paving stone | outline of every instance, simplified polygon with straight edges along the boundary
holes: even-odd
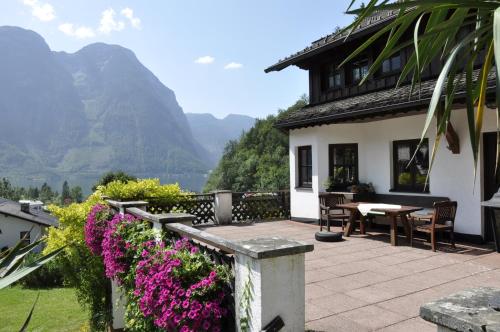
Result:
[[[347,312],[339,314],[340,316],[348,319],[371,330],[376,330],[402,321],[406,319],[406,317],[375,305],[372,305],[360,308]]]

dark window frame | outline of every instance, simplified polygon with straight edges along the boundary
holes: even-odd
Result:
[[[356,61],[351,64],[351,74],[352,84],[355,84],[361,82],[368,74],[370,66],[370,63],[367,57],[364,59]],[[366,72],[364,76],[362,74],[362,68],[366,68]],[[360,78],[355,78],[355,71],[358,71],[359,77]]]
[[[386,75],[391,75],[400,72],[403,66],[401,53],[397,53],[388,58],[383,61],[380,67],[380,71],[381,75],[385,76]],[[396,69],[394,66],[393,60],[397,58],[399,58],[399,65]],[[388,60],[389,66],[389,70],[385,71],[384,69],[384,65]]]
[[[337,68],[336,64],[328,63],[322,67],[321,73],[321,77],[322,91],[331,91],[340,89],[345,86],[345,81],[342,68]],[[335,76],[338,76],[339,80],[338,85],[336,82]],[[330,78],[333,77],[333,85],[330,85]]]
[[[328,162],[329,162],[328,169],[329,167],[329,176],[332,177],[334,176],[333,171],[335,167],[342,165],[342,167],[351,167],[355,168],[354,175],[354,180],[351,182],[347,182],[343,184],[334,184],[332,189],[343,190],[347,189],[347,187],[354,185],[359,183],[359,156],[358,143],[343,143],[341,144],[329,144],[328,150],[329,150]],[[345,149],[348,148],[354,149],[355,153],[355,163],[346,163],[345,160],[341,163],[335,163],[334,158],[336,149]]]
[[[298,183],[298,188],[312,188],[312,148],[311,144],[306,146],[299,146],[297,149],[298,158],[297,159]],[[302,160],[302,151],[306,151],[307,155],[306,160]],[[305,171],[305,180],[304,177],[304,169]]]
[[[393,141],[393,158],[392,162],[393,180],[392,192],[399,192],[422,193],[429,193],[429,186],[430,180],[425,187],[425,183],[423,184],[418,184],[416,180],[417,174],[417,166],[414,160],[407,169],[409,171],[404,173],[410,173],[411,181],[410,185],[403,185],[399,184],[399,179],[400,173],[398,170],[398,145],[410,145],[410,159],[414,154],[416,149],[421,139],[407,139],[405,140],[399,140]],[[426,137],[424,140],[424,144],[426,144],[428,149],[427,156],[427,164],[429,167],[429,141]]]

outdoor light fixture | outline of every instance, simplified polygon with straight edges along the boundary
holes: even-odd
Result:
[[[493,196],[490,200],[482,202],[481,205],[486,208],[490,209],[490,219],[493,236],[495,243],[497,252],[500,253],[500,225],[496,218],[495,212],[500,210],[500,188],[499,191],[493,195]]]

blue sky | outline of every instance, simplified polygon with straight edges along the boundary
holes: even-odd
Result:
[[[73,52],[90,43],[101,42],[121,45],[134,51],[141,62],[147,67],[167,86],[175,91],[178,100],[185,112],[211,113],[220,118],[230,113],[245,114],[262,118],[290,105],[308,90],[308,80],[306,72],[295,67],[276,73],[265,74],[263,70],[277,60],[305,47],[311,42],[333,31],[336,25],[344,26],[353,19],[343,14],[350,0],[256,0],[252,1],[228,0],[149,0],[145,1],[133,0],[124,1],[112,0],[2,0],[2,9],[0,13],[0,24],[20,26],[37,32],[42,35],[53,50]]]

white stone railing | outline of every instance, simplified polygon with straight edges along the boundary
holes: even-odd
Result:
[[[126,202],[108,201],[109,204],[121,213],[128,213],[147,221],[151,222],[154,228],[167,230],[200,243],[217,249],[223,253],[234,256],[234,266],[235,288],[234,292],[236,321],[237,331],[243,330],[242,323],[248,326],[247,331],[261,331],[274,321],[282,320],[284,325],[281,331],[304,331],[305,327],[305,253],[314,250],[314,245],[275,236],[237,241],[228,240],[215,235],[190,226],[195,216],[181,213],[151,214],[146,211],[147,202],[140,201],[134,202]],[[124,327],[123,310],[123,299],[114,290],[113,328],[119,329]]]

